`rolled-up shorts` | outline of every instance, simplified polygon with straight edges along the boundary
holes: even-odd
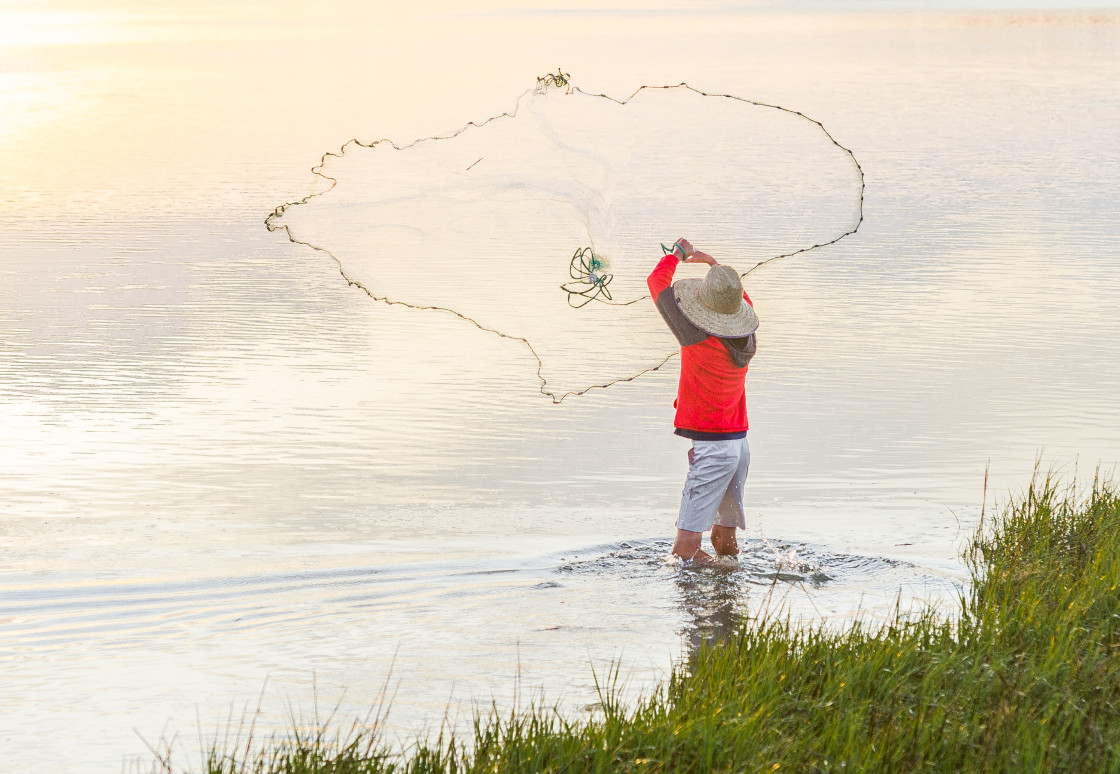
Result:
[[[694,440],[689,455],[689,467],[682,498],[677,528],[697,532],[707,531],[716,523],[729,527],[746,528],[743,506],[743,489],[750,462],[749,443],[745,437],[740,439],[720,440]]]

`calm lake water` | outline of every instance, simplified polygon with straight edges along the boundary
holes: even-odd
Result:
[[[653,687],[696,642],[770,606],[839,625],[858,613],[873,620],[926,600],[949,606],[968,577],[958,553],[981,516],[985,468],[990,467],[987,508],[1027,483],[1037,461],[1083,479],[1120,461],[1120,146],[1120,13],[960,4],[951,13],[904,4],[750,4],[681,9],[668,4],[548,7],[513,0],[468,13],[429,2],[401,10],[346,3],[103,3],[0,1],[0,758],[18,771],[113,771],[152,759],[141,740],[175,736],[180,764],[198,760],[198,746],[262,702],[264,732],[339,703],[340,718],[363,716],[388,676],[397,693],[385,733],[401,741],[469,719],[472,708],[539,697],[577,715],[595,701],[593,674],[618,661],[632,691]],[[804,111],[855,153],[867,178],[862,228],[830,248],[761,268],[747,282],[766,329],[747,384],[752,448],[746,550],[738,571],[720,577],[680,572],[664,562],[686,465],[687,443],[671,434],[676,366],[556,406],[541,394],[528,350],[447,315],[386,306],[347,286],[332,260],[263,227],[274,207],[323,188],[309,168],[349,138],[413,140],[505,112],[535,78],[560,66],[585,90],[626,97],[642,84],[688,84]]]

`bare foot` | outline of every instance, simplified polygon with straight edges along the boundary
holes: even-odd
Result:
[[[721,556],[734,556],[739,554],[739,549],[737,544],[735,527],[727,527],[717,524],[712,527],[710,538],[712,546],[717,554]]]
[[[703,567],[722,568],[727,567],[725,563],[703,551],[701,547],[702,533],[678,529],[676,538],[672,548],[672,554],[681,561],[682,566],[697,568]]]
[[[701,550],[697,550],[693,555],[683,557],[678,554],[673,554],[672,559],[676,560],[680,565],[682,569],[729,569],[728,562],[720,557],[714,557],[707,553]]]

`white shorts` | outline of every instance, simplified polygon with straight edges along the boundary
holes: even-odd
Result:
[[[676,528],[696,532],[708,531],[717,522],[723,526],[745,528],[745,518],[742,501],[744,484],[750,463],[750,454],[747,438],[723,440],[693,440],[689,455],[689,466]]]

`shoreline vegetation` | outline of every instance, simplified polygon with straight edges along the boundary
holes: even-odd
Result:
[[[349,774],[453,772],[908,771],[1120,771],[1120,490],[1096,479],[1086,497],[1051,476],[1036,476],[1029,489],[978,530],[964,551],[973,579],[952,615],[929,609],[872,625],[859,620],[842,630],[820,624],[807,628],[777,617],[743,620],[734,635],[702,649],[677,667],[664,687],[638,701],[624,703],[609,684],[602,689],[602,711],[581,720],[565,719],[549,707],[531,707],[507,716],[478,717],[469,742],[443,735],[402,750],[391,749],[372,730],[298,727],[257,747],[242,740],[211,750],[202,770],[208,774]],[[172,771],[171,761],[159,756],[156,771]]]

